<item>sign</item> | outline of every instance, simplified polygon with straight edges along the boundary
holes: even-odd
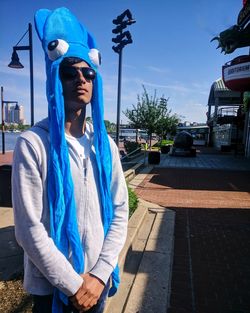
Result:
[[[222,74],[224,83],[226,87],[234,91],[238,91],[243,92],[248,90],[249,89],[250,81],[250,55],[245,55],[247,56],[241,56],[236,58],[222,67]]]
[[[242,27],[246,25],[246,24],[250,19],[250,3],[248,0],[246,3],[239,13],[237,21],[238,26],[241,26]]]

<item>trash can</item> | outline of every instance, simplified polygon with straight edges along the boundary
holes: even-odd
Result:
[[[148,164],[156,164],[156,165],[160,163],[160,152],[158,151],[150,151],[148,154]]]
[[[11,190],[11,176],[12,166],[10,165],[1,165],[0,168],[0,206],[7,207],[12,207]]]
[[[162,154],[166,154],[170,152],[170,145],[164,145],[166,146],[161,146],[161,152]]]

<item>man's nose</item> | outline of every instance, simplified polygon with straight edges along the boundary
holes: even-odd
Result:
[[[85,83],[87,81],[83,74],[81,70],[78,69],[77,72],[77,79],[82,82]]]

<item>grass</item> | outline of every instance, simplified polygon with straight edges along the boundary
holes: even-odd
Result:
[[[137,196],[133,190],[128,186],[129,203],[129,219],[137,208],[138,206],[138,200]]]

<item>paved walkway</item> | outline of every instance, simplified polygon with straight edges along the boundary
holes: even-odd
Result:
[[[149,167],[140,175],[140,179],[132,181],[136,191],[141,198],[152,203],[152,208],[158,205],[167,208],[165,216],[163,212],[158,212],[158,224],[148,228],[150,232],[146,247],[146,257],[140,267],[141,273],[152,273],[153,280],[143,282],[143,288],[135,288],[137,282],[139,287],[141,282],[139,274],[131,288],[141,292],[139,298],[131,291],[126,312],[133,313],[137,312],[168,313],[250,313],[250,268],[249,264],[250,252],[250,161],[240,156],[214,154],[209,151],[199,151],[196,158],[172,157],[165,155],[161,155],[161,164]],[[20,261],[21,252],[15,243],[13,235],[13,224],[11,208],[4,210],[0,207],[0,269],[1,279],[10,274],[10,267],[13,263],[12,271],[17,269]],[[166,264],[167,269],[172,269],[172,281],[170,291],[170,300],[162,298],[162,302],[157,300],[158,309],[154,311],[149,306],[133,311],[139,304],[138,299],[144,298],[146,303],[153,306],[157,295],[161,297],[168,296],[168,288],[163,284],[166,270],[164,263],[156,268],[151,257],[153,249],[156,254],[163,257],[169,240],[162,239],[168,235],[166,220],[169,210],[175,213],[175,222],[172,230],[174,242],[174,254],[173,265]],[[163,279],[159,285],[156,273]],[[163,303],[168,304],[168,310],[163,307]],[[151,286],[159,286],[151,292]],[[134,220],[134,227],[137,227],[138,222]],[[145,238],[138,238],[143,242]]]
[[[250,160],[242,157],[230,155],[206,154],[199,153],[196,158],[171,157],[167,155],[162,155],[161,163],[153,168],[143,181],[136,189],[137,194],[143,199],[171,209],[175,212],[174,255],[169,307],[166,313],[250,313],[250,307],[250,178]]]
[[[13,156],[13,151],[6,151],[5,154],[0,153],[0,165],[9,164],[13,163],[12,162]]]

